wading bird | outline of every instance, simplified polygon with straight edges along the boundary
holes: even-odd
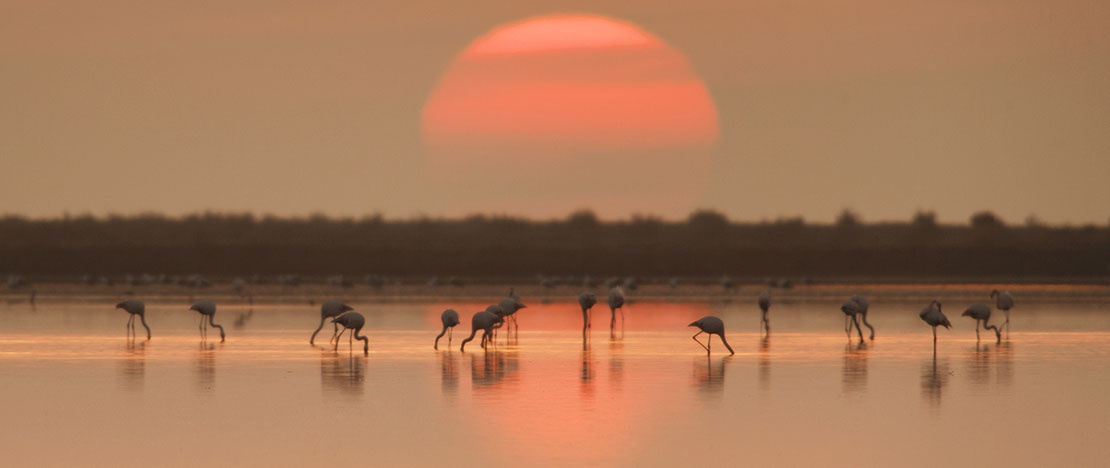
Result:
[[[1004,328],[1009,333],[1009,311],[1014,305],[1014,300],[1011,294],[1007,291],[1000,291],[996,289],[992,291],[990,296],[996,300],[996,307],[1004,312],[1004,322],[1000,328]]]
[[[438,351],[438,341],[444,334],[448,334],[449,340],[448,348],[450,347],[453,334],[453,328],[460,323],[459,315],[454,309],[446,309],[441,315],[441,319],[443,327],[442,331],[435,339],[434,349]]]
[[[460,347],[460,351],[464,351],[466,343],[472,341],[478,330],[483,330],[483,335],[481,341],[481,345],[484,349],[488,342],[492,342],[492,335],[495,325],[503,323],[503,318],[491,312],[486,311],[482,311],[474,314],[472,318],[472,331],[471,335],[463,340]]]
[[[951,324],[948,318],[943,313],[941,304],[938,300],[934,300],[919,313],[920,318],[933,328],[934,346],[935,348],[937,339],[936,330],[937,326],[944,326],[949,329],[951,329]]]
[[[1000,342],[1000,331],[997,326],[988,324],[991,314],[991,310],[989,306],[979,303],[969,306],[961,316],[968,316],[976,320],[976,333],[977,341],[980,339],[979,326],[981,320],[983,328],[989,330],[993,329],[996,334],[996,339]]]
[[[714,316],[708,316],[700,318],[696,321],[689,324],[688,326],[696,326],[700,331],[691,337],[707,351],[707,355],[711,353],[710,347],[712,335],[715,334],[719,336],[723,344],[730,352],[730,354],[735,354],[725,338],[723,321],[719,318]],[[709,337],[705,345],[696,337],[702,333],[708,333]]]
[[[202,340],[206,339],[207,329],[209,325],[217,328],[220,330],[221,342],[223,342],[225,338],[225,333],[222,326],[214,323],[214,315],[216,311],[216,306],[213,302],[204,300],[206,301],[200,301],[192,305],[189,309],[196,311],[201,314],[200,327]],[[206,325],[205,318],[209,321]]]
[[[614,287],[610,292],[608,298],[608,304],[611,311],[611,318],[610,329],[612,335],[615,329],[616,313],[617,308],[621,310],[622,328],[624,323],[623,305],[625,304],[625,297],[621,287]]]
[[[337,323],[344,327],[339,333],[335,342],[335,350],[337,350],[341,336],[347,329],[354,330],[349,337],[349,345],[353,351],[353,339],[364,341],[364,354],[368,354],[368,349],[369,341],[367,336],[359,336],[359,332],[363,327],[365,323],[365,319],[362,314],[352,311],[348,311],[332,319],[332,323]]]
[[[528,307],[519,301],[521,300],[515,295],[514,291],[510,291],[510,295],[499,301],[498,305],[501,307],[504,317],[508,318],[509,324],[519,332],[519,326],[516,320],[515,315],[519,310]]]
[[[864,297],[860,295],[854,295],[850,297],[851,301],[855,302],[858,306],[857,310],[859,315],[860,320],[863,324],[863,325],[868,327],[870,331],[869,339],[874,341],[874,328],[868,323],[867,318],[869,307],[869,301]]]
[[[147,339],[151,339],[151,332],[149,327],[145,321],[145,305],[143,301],[132,299],[128,299],[115,305],[115,309],[122,309],[131,315],[127,323],[128,337],[136,335],[134,321],[135,317],[138,316],[141,323],[147,331]]]
[[[848,337],[850,340],[851,333],[851,329],[854,324],[859,334],[860,340],[863,341],[862,331],[858,321],[857,320],[857,316],[860,312],[860,305],[856,302],[850,299],[844,302],[841,307],[842,312],[846,315],[846,321],[845,330]]]
[[[770,330],[768,317],[767,319],[767,314],[771,305],[771,295],[769,291],[764,290],[759,295],[758,300],[758,304],[762,312],[761,323],[761,331],[766,330],[766,333],[769,337]]]
[[[590,310],[597,302],[597,298],[595,294],[591,292],[582,292],[578,297],[578,302],[582,310],[583,316],[583,337],[585,338],[588,328],[590,328]]]
[[[354,309],[342,302],[334,300],[325,301],[321,306],[321,319],[319,325],[310,338],[310,345],[314,345],[314,338],[323,327],[327,318],[334,318],[346,312]],[[329,343],[337,339],[339,332],[338,325],[333,323],[334,331]]]

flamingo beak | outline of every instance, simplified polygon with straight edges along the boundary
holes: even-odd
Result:
[[[687,326],[696,326],[696,322],[692,322],[694,323],[691,323]]]

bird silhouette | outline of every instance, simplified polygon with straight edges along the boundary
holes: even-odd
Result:
[[[483,335],[481,341],[481,345],[484,349],[488,342],[492,342],[492,337],[494,326],[503,323],[503,318],[492,312],[488,311],[482,311],[474,314],[472,318],[472,331],[471,335],[463,340],[460,347],[460,351],[464,351],[466,343],[472,341],[478,330],[483,330]]]
[[[724,326],[723,322],[720,318],[713,316],[705,316],[687,325],[697,327],[700,331],[691,337],[707,351],[707,355],[711,353],[711,338],[713,334],[718,335],[725,346],[730,352],[730,355],[735,353],[725,338],[724,333]],[[704,344],[696,338],[702,333],[710,334],[706,344]]]
[[[979,303],[970,305],[963,313],[962,316],[968,316],[976,320],[976,332],[977,342],[980,338],[979,325],[981,321],[984,329],[992,329],[996,334],[996,338],[1000,343],[1000,331],[997,326],[988,324],[991,314],[991,310],[989,306]]]
[[[620,287],[613,287],[608,296],[608,304],[611,311],[611,316],[610,329],[611,335],[615,332],[616,310],[620,308],[621,312],[622,328],[624,323],[623,305],[625,304],[625,297],[623,291]]]
[[[856,302],[850,299],[844,302],[841,307],[842,312],[846,315],[846,321],[845,330],[848,337],[850,339],[852,326],[854,325],[859,333],[859,337],[861,341],[864,339],[862,333],[857,317],[860,313],[860,305]]]
[[[142,325],[146,328],[148,341],[151,337],[151,332],[149,327],[145,321],[145,302],[133,299],[128,299],[115,305],[115,309],[122,309],[130,314],[130,317],[127,324],[128,336],[130,337],[135,335],[135,329],[134,320],[137,315]]]
[[[591,292],[582,292],[578,297],[578,302],[582,310],[583,316],[583,338],[585,338],[587,333],[588,328],[590,328],[590,310],[597,302],[597,298],[595,294]]]
[[[869,340],[874,340],[874,327],[868,323],[867,318],[869,307],[869,301],[864,297],[860,295],[854,295],[849,298],[858,305],[857,311],[858,311],[860,321],[869,328],[870,332]]]
[[[508,319],[508,323],[519,332],[519,326],[516,320],[515,315],[519,310],[528,307],[520,301],[519,297],[516,297],[515,292],[511,290],[508,296],[500,300],[498,304],[503,311],[504,317]]]
[[[719,280],[719,284],[723,287],[725,294],[739,290],[737,286],[733,279],[726,274],[722,276]]]
[[[441,320],[443,328],[440,334],[435,338],[434,349],[438,351],[438,341],[444,334],[448,334],[449,340],[448,348],[450,347],[453,334],[453,328],[461,322],[458,314],[454,309],[446,309],[441,315]]]
[[[349,338],[349,345],[353,351],[353,340],[357,339],[364,342],[364,354],[368,354],[368,349],[369,341],[367,336],[359,336],[359,333],[365,324],[365,319],[362,314],[354,311],[348,311],[332,319],[332,322],[343,326],[344,327],[336,338],[334,351],[338,349],[338,344],[343,333],[349,329],[353,331]]]
[[[759,294],[758,300],[758,304],[762,312],[760,331],[766,330],[766,334],[769,335],[770,331],[769,322],[767,314],[771,305],[771,295],[769,291],[765,290]]]
[[[934,300],[919,313],[920,318],[933,328],[934,348],[935,349],[937,339],[936,332],[937,326],[943,326],[951,330],[951,324],[948,318],[943,314],[941,302],[937,300]]]
[[[222,326],[214,323],[214,315],[216,311],[216,305],[210,301],[205,300],[195,303],[189,308],[201,314],[200,327],[202,340],[206,339],[207,329],[209,325],[217,328],[220,330],[221,342],[225,341],[225,333]],[[208,318],[208,324],[205,323],[205,318]]]
[[[996,307],[1004,312],[1004,323],[999,327],[1006,330],[1009,337],[1009,311],[1014,305],[1014,300],[1011,294],[1007,291],[1000,291],[996,289],[991,292],[990,297],[996,300]]]
[[[310,345],[314,345],[314,339],[324,325],[327,318],[334,318],[346,312],[354,310],[350,306],[340,301],[332,300],[324,302],[321,306],[321,319],[319,325],[310,338]],[[338,324],[333,323],[334,327],[333,334],[328,344],[337,339],[339,333]]]

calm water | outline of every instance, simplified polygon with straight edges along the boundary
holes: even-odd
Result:
[[[581,315],[572,297],[530,298],[520,316],[521,332],[485,352],[473,341],[464,354],[457,350],[472,313],[496,299],[354,300],[351,304],[366,316],[371,353],[349,352],[346,336],[338,352],[307,343],[319,320],[318,305],[222,302],[216,319],[228,330],[227,342],[199,342],[197,318],[183,298],[145,297],[154,340],[129,343],[123,335],[127,314],[111,308],[117,298],[40,298],[36,307],[13,299],[0,306],[0,445],[5,465],[198,465],[204,463],[263,465],[345,464],[466,466],[643,465],[908,466],[1106,466],[1110,461],[1110,305],[1104,290],[1080,294],[1046,287],[1018,295],[1009,339],[995,344],[993,333],[976,343],[973,320],[959,315],[972,299],[946,299],[944,287],[924,293],[942,298],[955,328],[941,331],[935,357],[929,328],[916,315],[927,300],[871,298],[876,340],[862,345],[845,337],[839,304],[849,291],[792,292],[772,306],[772,337],[761,339],[754,290],[746,289],[730,301],[640,300],[627,307],[624,334],[609,336],[607,308],[594,310],[594,330],[584,351],[580,333]],[[704,354],[685,324],[710,313],[724,318],[735,356]],[[464,315],[450,351],[431,349],[442,309],[454,307]],[[332,330],[324,328],[316,342],[325,345]]]

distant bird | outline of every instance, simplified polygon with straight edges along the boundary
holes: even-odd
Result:
[[[213,302],[204,300],[206,301],[200,301],[192,305],[189,309],[196,311],[201,314],[200,328],[202,339],[206,339],[207,327],[209,325],[217,328],[220,330],[221,342],[225,341],[225,333],[222,326],[214,323],[214,315],[216,311],[216,306]],[[207,325],[205,321],[206,316],[208,320]]]
[[[680,279],[677,277],[671,277],[668,281],[668,283],[669,287],[673,289],[678,287],[680,284]]]
[[[991,314],[991,310],[989,306],[979,303],[970,305],[961,316],[968,316],[976,320],[976,336],[978,341],[980,337],[979,328],[980,320],[982,323],[984,329],[993,329],[996,334],[996,339],[1000,342],[1000,331],[997,326],[988,324]]]
[[[466,343],[472,341],[478,330],[483,330],[483,335],[481,341],[481,345],[484,349],[488,342],[492,342],[492,338],[493,330],[496,325],[503,323],[503,319],[499,316],[491,312],[483,311],[474,314],[472,318],[472,331],[471,335],[463,340],[459,350],[464,352]]]
[[[996,307],[1004,312],[1005,319],[1000,328],[1004,328],[1008,333],[1009,329],[1009,311],[1014,305],[1014,300],[1011,294],[1007,291],[1000,291],[996,289],[992,291],[990,296],[996,300]]]
[[[723,288],[726,294],[739,290],[736,284],[727,274],[722,276],[719,280],[719,282]]]
[[[590,326],[590,310],[597,302],[597,298],[595,294],[591,292],[582,292],[578,297],[578,302],[582,310],[583,316],[583,337],[586,337],[587,330]]]
[[[332,300],[324,302],[321,306],[321,319],[319,325],[310,338],[310,345],[314,345],[314,338],[322,328],[327,318],[334,318],[346,312],[353,310],[350,306],[340,301]],[[339,333],[338,324],[333,323],[334,327],[333,335],[329,342],[336,340]]]
[[[128,336],[135,334],[134,320],[137,315],[140,318],[141,324],[146,328],[148,341],[151,337],[151,332],[149,327],[145,321],[145,304],[143,301],[132,299],[128,299],[115,305],[115,309],[122,309],[131,315],[127,324]]]
[[[845,330],[847,335],[850,339],[852,325],[854,324],[859,334],[860,340],[863,341],[862,331],[856,316],[860,314],[860,304],[850,299],[844,302],[840,308],[846,316],[846,321]]]
[[[951,328],[951,324],[947,317],[942,312],[942,308],[941,304],[938,300],[934,300],[919,313],[920,318],[933,328],[934,346],[937,340],[936,331],[937,326],[944,326],[949,329]]]
[[[767,314],[771,305],[771,295],[769,291],[765,290],[759,294],[758,300],[758,304],[762,312],[761,323],[761,331],[766,330],[767,336],[770,333],[769,322]]]
[[[735,354],[725,338],[723,321],[719,318],[714,316],[707,316],[701,318],[696,321],[689,324],[688,326],[696,326],[700,331],[691,337],[708,352],[706,353],[711,355],[711,338],[713,334],[718,335],[725,346],[730,352],[730,354]],[[706,344],[701,343],[696,337],[702,333],[710,334]]]
[[[874,327],[867,322],[867,315],[869,307],[869,301],[864,297],[860,295],[854,295],[849,298],[858,305],[858,313],[863,324],[869,328],[870,332],[869,340],[874,340]]]
[[[450,346],[453,334],[453,328],[461,322],[458,314],[454,309],[447,309],[442,313],[441,318],[443,328],[440,334],[435,338],[434,349],[438,351],[438,341],[444,334],[448,334],[449,340],[448,348]]]
[[[624,321],[623,306],[625,303],[625,297],[623,291],[620,287],[613,287],[608,296],[608,304],[611,311],[611,317],[610,330],[612,335],[615,329],[616,313],[617,308],[621,310],[622,328]]]
[[[337,350],[341,336],[347,329],[354,330],[349,337],[349,344],[353,350],[353,339],[364,341],[364,354],[368,354],[368,349],[369,341],[367,336],[359,336],[359,333],[365,324],[365,319],[362,314],[352,311],[348,311],[332,319],[332,323],[337,323],[345,327],[340,332],[336,339],[334,349]]]
[[[511,290],[508,296],[499,301],[498,305],[501,307],[505,317],[507,317],[513,328],[519,331],[519,326],[515,317],[515,315],[519,310],[528,307],[519,301],[521,300],[515,295],[515,291]]]
[[[636,291],[638,288],[640,283],[639,279],[633,276],[631,276],[624,279],[623,283],[623,287],[631,291]]]

